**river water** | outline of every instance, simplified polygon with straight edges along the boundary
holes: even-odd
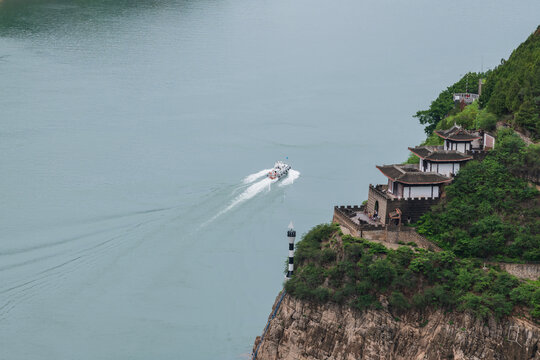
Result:
[[[287,249],[286,228],[291,219],[300,235],[316,224],[330,221],[334,204],[357,204],[367,197],[368,184],[385,181],[373,165],[404,161],[408,147],[422,141],[424,131],[411,116],[465,72],[494,66],[536,28],[540,6],[537,0],[520,2],[456,1],[451,3],[368,1],[117,0],[2,0],[0,10],[0,359],[247,359],[255,336],[260,334],[282,282]],[[295,171],[277,184],[257,175],[286,157]]]

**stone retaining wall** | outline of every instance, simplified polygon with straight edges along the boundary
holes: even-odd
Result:
[[[523,279],[536,280],[540,278],[540,264],[536,263],[532,264],[524,264],[506,263],[494,262],[489,264],[499,266],[503,270],[519,278]]]
[[[361,209],[363,212],[363,207],[339,206],[334,206],[333,222],[339,224],[344,228],[346,228],[351,235],[357,237],[364,238],[368,240],[391,244],[397,244],[401,242],[405,243],[414,242],[418,247],[434,251],[441,251],[438,247],[416,232],[415,228],[405,226],[387,225],[358,224],[349,217],[352,213],[348,214],[348,209]]]

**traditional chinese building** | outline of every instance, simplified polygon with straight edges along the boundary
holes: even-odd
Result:
[[[444,139],[444,149],[449,150],[454,150],[458,151],[462,153],[466,153],[473,150],[473,142],[475,142],[476,147],[481,147],[482,145],[478,140],[482,139],[482,136],[478,133],[469,131],[457,125],[455,125],[447,130],[436,130],[435,133],[439,136]]]
[[[466,161],[473,159],[473,156],[456,150],[444,150],[444,146],[419,146],[421,147],[409,148],[410,151],[420,158],[419,165],[420,171],[427,172],[435,172],[447,176],[452,176],[456,174]]]
[[[389,223],[393,220],[397,223],[404,221],[411,222],[416,222],[420,217],[424,213],[433,205],[437,203],[443,191],[443,186],[451,182],[452,178],[436,172],[430,171],[423,171],[419,169],[418,164],[407,164],[405,165],[385,165],[377,167],[388,180],[387,184],[382,185],[370,186],[366,211],[379,222],[384,225]]]
[[[468,130],[458,125],[454,125],[450,129],[444,130],[436,130],[435,134],[444,139],[443,150],[455,150],[462,153],[473,152],[471,153],[482,152],[488,150],[493,149],[495,142],[495,137],[491,134],[483,130],[473,131]]]
[[[403,165],[390,165],[376,166],[388,179],[387,192],[389,195],[398,199],[425,198],[438,198],[441,193],[441,185],[451,182],[451,178],[435,172],[420,171],[417,164],[407,164]]]
[[[495,140],[492,135],[482,131],[470,131],[456,125],[447,130],[437,130],[436,134],[444,139],[444,145],[438,146],[420,146],[408,149],[420,158],[418,164],[399,164],[376,166],[387,179],[387,184],[370,185],[367,204],[361,207],[356,206],[343,209],[336,207],[341,213],[334,216],[337,220],[347,216],[348,222],[356,223],[358,227],[375,225],[400,224],[406,222],[415,222],[444,196],[444,186],[450,183],[454,177],[467,161],[493,147]]]

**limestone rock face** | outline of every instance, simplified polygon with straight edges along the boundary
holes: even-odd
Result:
[[[256,360],[346,360],[369,359],[468,359],[520,359],[540,359],[540,327],[526,320],[512,317],[497,321],[493,318],[485,322],[463,313],[453,313],[445,314],[441,309],[421,312],[409,311],[405,313],[393,314],[386,308],[361,312],[348,307],[334,304],[319,305],[295,299],[286,294],[276,315],[272,320],[262,342],[258,336],[255,343],[254,352],[260,342]]]

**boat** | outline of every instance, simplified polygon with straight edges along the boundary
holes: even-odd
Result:
[[[288,174],[288,173],[291,168],[291,166],[280,161],[277,161],[274,165],[273,169],[267,174],[267,177],[273,180],[275,179],[279,179]]]

